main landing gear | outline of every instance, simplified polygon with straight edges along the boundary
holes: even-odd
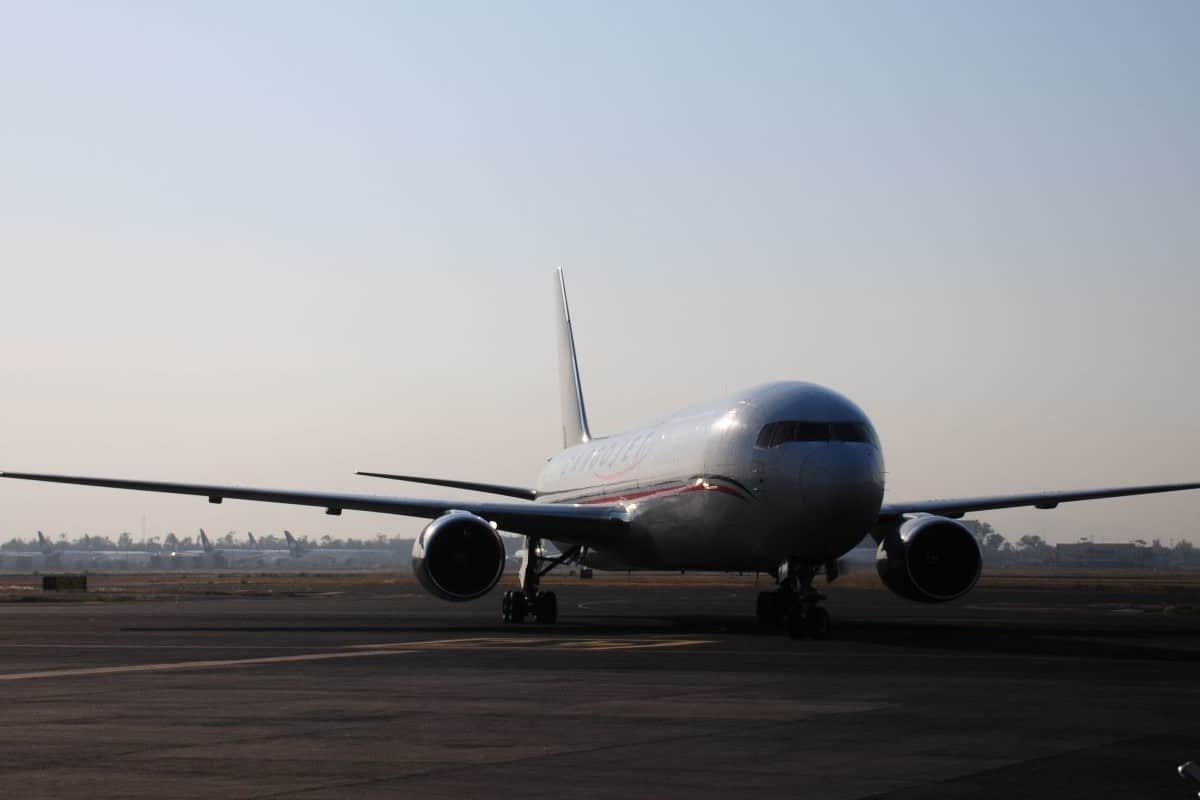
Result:
[[[527,536],[521,552],[521,566],[519,570],[520,589],[505,591],[502,600],[502,620],[506,623],[522,623],[530,615],[538,624],[555,624],[558,615],[556,594],[552,591],[545,592],[539,589],[540,579],[555,567],[579,556],[581,548],[577,546],[556,558],[550,559],[543,556],[540,539]]]
[[[825,639],[830,635],[832,623],[829,613],[821,604],[825,597],[813,587],[813,578],[822,571],[822,565],[790,560],[780,566],[778,572],[778,590],[771,592],[760,592],[757,599],[757,620],[761,626],[782,626],[789,636],[794,639],[806,638]],[[825,571],[831,581],[836,577],[836,564],[825,565]]]

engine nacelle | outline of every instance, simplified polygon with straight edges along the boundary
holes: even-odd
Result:
[[[505,566],[506,552],[500,535],[486,520],[465,511],[449,511],[428,524],[414,542],[412,552],[413,570],[422,586],[434,596],[451,601],[466,601],[478,598],[490,591],[500,580]]]
[[[954,520],[935,516],[924,516],[909,519],[886,533],[880,543],[876,555],[876,570],[887,587],[906,599],[923,602],[946,602],[962,596],[972,589],[980,577],[982,566],[982,555],[976,539],[968,529]]]

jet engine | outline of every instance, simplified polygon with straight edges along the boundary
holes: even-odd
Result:
[[[934,516],[922,516],[909,519],[885,533],[876,552],[876,570],[887,587],[906,599],[923,602],[946,602],[962,596],[972,589],[980,577],[982,566],[982,555],[974,536],[967,528],[951,519]]]
[[[476,515],[463,511],[449,511],[428,524],[414,542],[412,552],[413,570],[422,586],[434,596],[451,601],[465,601],[479,598],[491,590],[501,578],[505,564],[506,554],[501,537],[491,524]]]

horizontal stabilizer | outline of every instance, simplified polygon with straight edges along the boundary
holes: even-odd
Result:
[[[356,475],[367,476],[424,484],[469,490],[530,500],[536,499],[537,493],[532,489],[487,483],[404,475],[363,471],[358,471]]]

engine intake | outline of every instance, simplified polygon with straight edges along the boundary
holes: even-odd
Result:
[[[450,511],[429,523],[414,542],[412,553],[413,570],[422,586],[434,596],[451,601],[468,601],[483,596],[495,586],[502,576],[506,558],[505,548],[499,534],[486,520],[465,511]]]
[[[972,533],[962,525],[948,518],[933,516],[911,518],[885,534],[877,550],[876,570],[887,587],[900,596],[919,602],[946,602],[962,596],[972,589],[980,577],[982,566],[981,551]]]

